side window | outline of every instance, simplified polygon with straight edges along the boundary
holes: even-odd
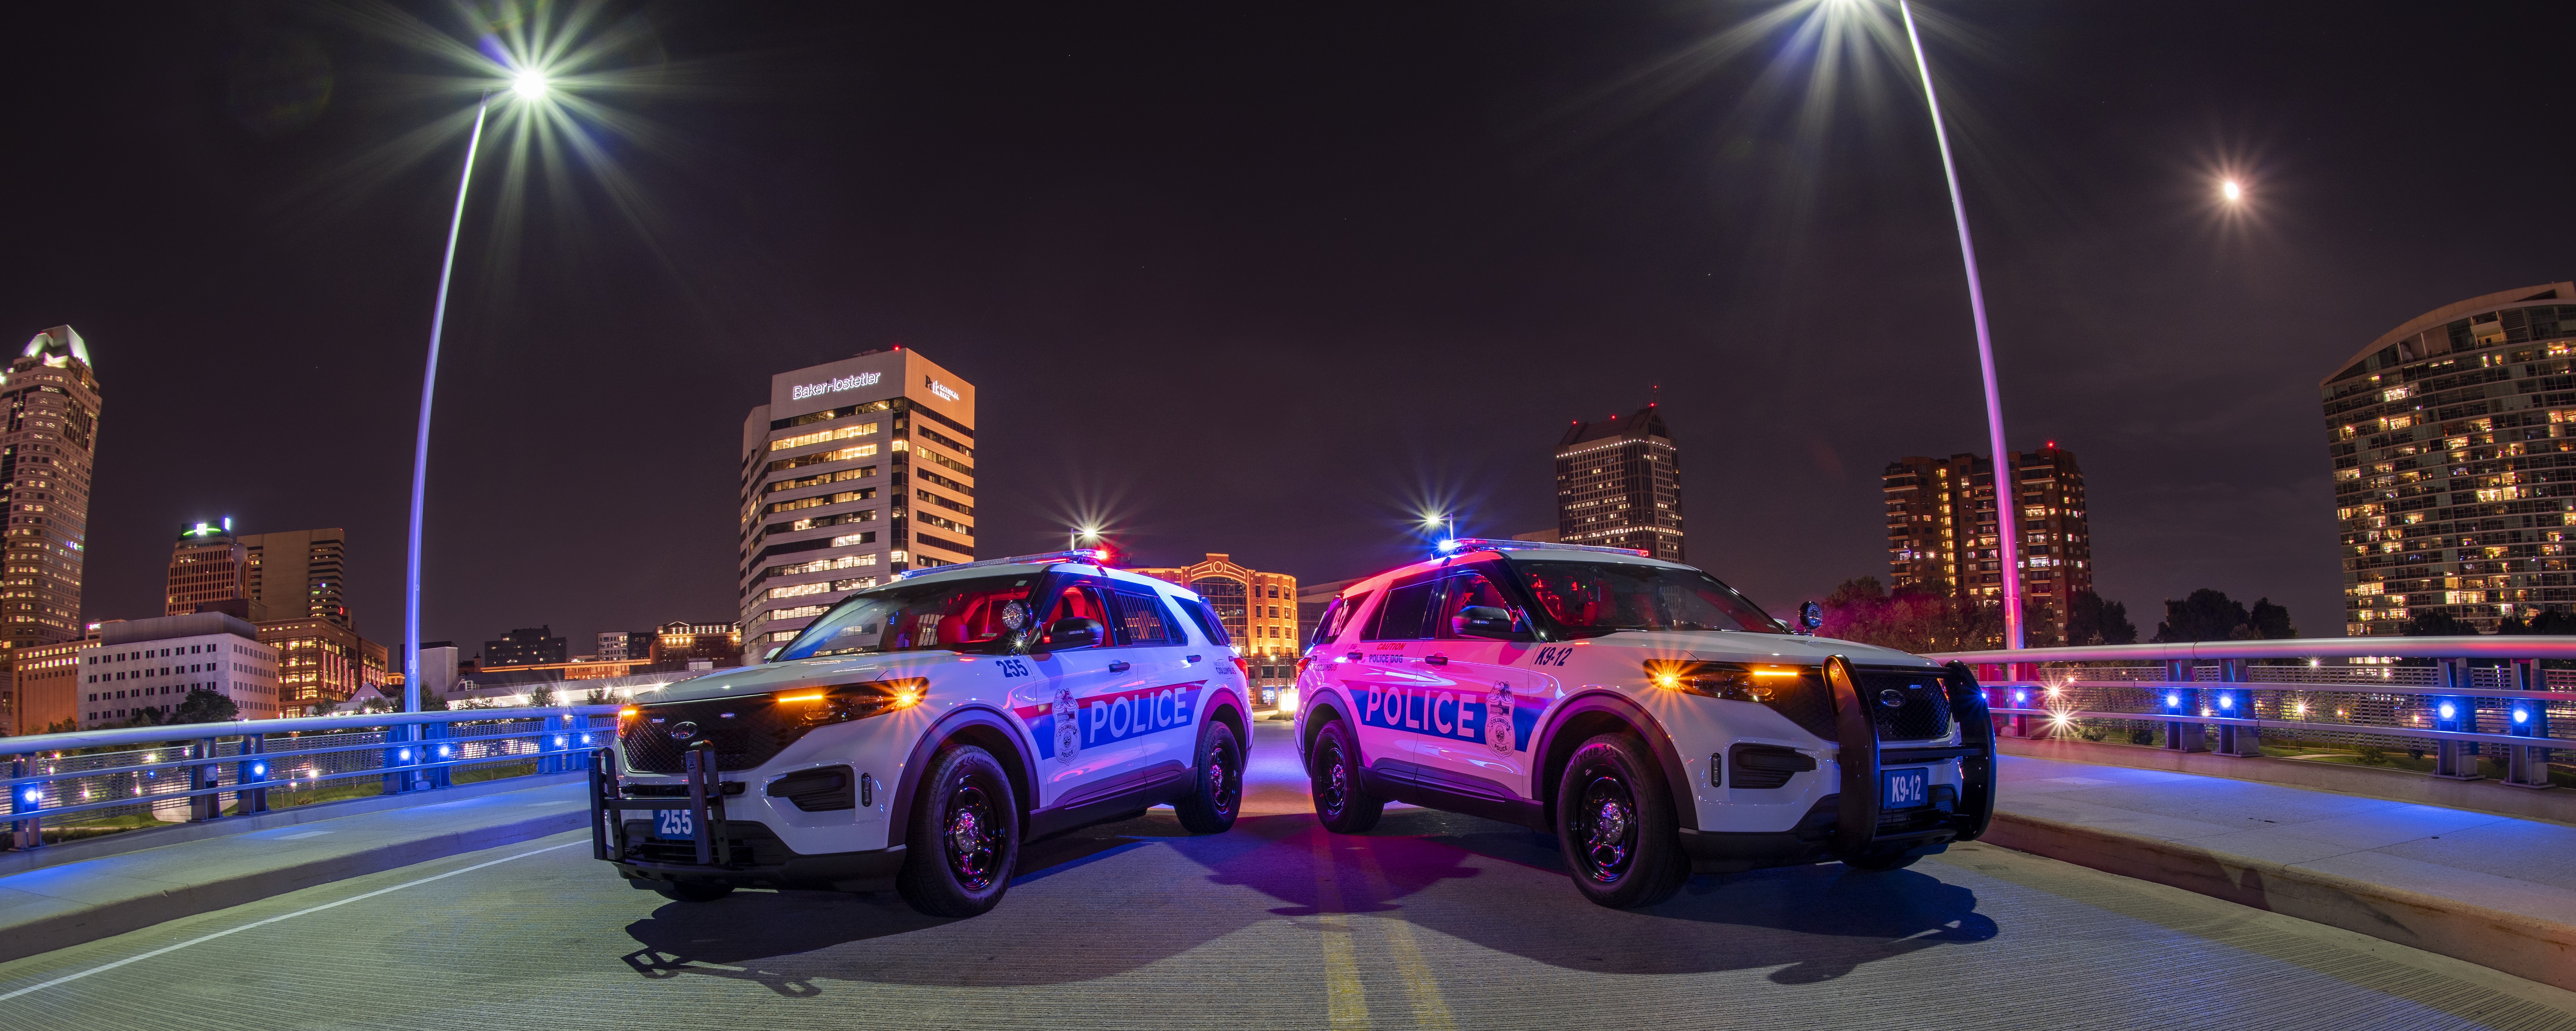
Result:
[[[1509,609],[1512,604],[1493,582],[1480,573],[1469,573],[1450,578],[1435,623],[1434,635],[1441,638],[1456,638],[1453,621],[1464,608],[1480,606]]]
[[[1336,630],[1346,606],[1345,600],[1337,597],[1328,601],[1324,610],[1319,615],[1312,640],[1308,644],[1309,648],[1320,647],[1334,638]]]
[[[1366,608],[1371,592],[1363,592],[1340,600],[1338,610],[1327,613],[1318,622],[1319,643],[1334,641],[1340,639],[1350,627],[1351,620]]]
[[[1438,580],[1424,580],[1392,587],[1362,639],[1367,640],[1414,640],[1424,637],[1424,627],[1438,584]]]
[[[1164,645],[1183,642],[1175,641],[1176,635],[1168,624],[1165,611],[1156,594],[1119,589],[1112,592],[1118,616],[1121,643],[1128,645]]]
[[[1047,614],[1041,622],[1041,627],[1051,627],[1060,620],[1071,618],[1086,618],[1100,621],[1106,629],[1113,624],[1094,589],[1087,584],[1075,584],[1062,589],[1048,608]]]
[[[1199,629],[1202,635],[1210,644],[1221,647],[1230,645],[1231,641],[1223,626],[1220,618],[1209,603],[1203,599],[1179,601],[1180,608]]]

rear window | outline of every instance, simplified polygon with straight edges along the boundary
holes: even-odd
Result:
[[[1178,643],[1176,630],[1169,626],[1165,610],[1155,594],[1120,589],[1113,592],[1119,622],[1125,643],[1132,645],[1156,645]]]

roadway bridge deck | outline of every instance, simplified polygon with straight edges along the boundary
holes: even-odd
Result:
[[[1187,837],[1166,811],[1037,844],[1001,909],[964,922],[919,917],[891,896],[750,892],[695,906],[624,888],[573,832],[340,880],[0,964],[0,1011],[28,1027],[978,1027],[1391,1027],[1560,1029],[1566,1026],[2576,1028],[2576,994],[2379,938],[1989,844],[1969,844],[1896,873],[1859,877],[1833,865],[1696,879],[1680,897],[1645,912],[1593,908],[1566,884],[1550,838],[1483,820],[1399,807],[1370,836],[1326,836],[1311,819],[1283,725],[1261,727],[1246,818],[1227,836]],[[2572,859],[2516,865],[2523,850],[2566,857],[2562,825],[2156,771],[2015,759],[2006,763],[2007,836],[2038,826],[2128,853],[2224,846],[2287,869],[2409,871],[2481,904],[2563,905]]]

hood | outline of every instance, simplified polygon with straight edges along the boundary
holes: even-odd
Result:
[[[1795,635],[1730,632],[1684,631],[1680,632],[1622,632],[1589,639],[1589,647],[1614,647],[1640,652],[1640,661],[1651,658],[1683,658],[1705,661],[1820,665],[1830,656],[1840,654],[1855,665],[1938,669],[1939,664],[1923,657],[1893,649],[1846,640]]]
[[[635,704],[647,705],[725,697],[740,697],[801,688],[930,675],[932,670],[955,663],[955,654],[941,651],[845,656],[766,664],[719,672],[673,683],[658,691],[638,691],[632,700]]]

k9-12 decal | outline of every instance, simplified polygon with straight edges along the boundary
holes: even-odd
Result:
[[[1532,666],[1564,666],[1574,650],[1572,646],[1545,646],[1536,650],[1531,662]]]
[[[1444,689],[1372,689],[1359,692],[1360,720],[1364,725],[1458,741],[1482,742],[1498,753],[1526,752],[1536,724],[1549,701],[1536,695],[1516,693],[1509,685],[1499,685],[1483,693]]]
[[[1081,751],[1168,729],[1192,725],[1204,685],[1203,681],[1178,685],[1136,689],[1082,700],[1076,705],[1060,705],[1054,702],[1018,707],[1014,712],[1027,726],[1042,758],[1070,761]],[[1069,726],[1058,713],[1072,712]],[[1073,702],[1069,695],[1063,701]]]

